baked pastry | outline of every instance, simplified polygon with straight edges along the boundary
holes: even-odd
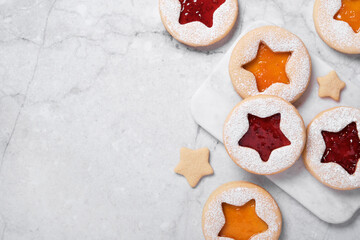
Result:
[[[310,80],[311,70],[311,61],[307,50],[304,44],[298,37],[284,29],[276,26],[265,26],[253,30],[249,32],[240,39],[233,50],[229,65],[229,73],[234,87],[237,92],[242,98],[262,94],[279,96],[290,102],[296,101],[303,93],[306,89]]]
[[[238,11],[238,0],[159,0],[159,7],[161,19],[166,29],[174,38],[183,43],[194,47],[207,46],[216,43],[225,37],[230,31],[236,22]]]
[[[314,5],[313,16],[315,27],[318,34],[325,43],[336,50],[344,53],[353,54],[360,54],[360,0],[316,0]]]
[[[191,187],[196,187],[202,177],[213,174],[213,170],[209,162],[209,153],[210,153],[208,148],[202,148],[194,150],[184,147],[180,149],[180,161],[174,170],[178,174],[183,175],[187,180]]]
[[[336,107],[320,113],[314,118],[307,128],[307,144],[303,156],[305,165],[309,172],[322,183],[332,188],[340,190],[346,190],[355,189],[360,187],[360,170],[357,166],[360,156],[360,110],[352,107]]]
[[[331,71],[325,76],[316,78],[319,85],[318,96],[322,98],[326,97],[330,97],[336,101],[340,101],[340,94],[342,90],[346,85],[345,82],[344,82],[340,79],[335,71]]]
[[[250,97],[240,102],[231,112],[226,119],[223,132],[223,140],[226,150],[233,161],[242,168],[249,172],[256,174],[265,175],[275,174],[283,171],[293,165],[300,156],[305,145],[305,127],[302,119],[295,107],[288,102],[279,97],[260,95],[258,96]]]
[[[247,182],[240,181],[227,183],[221,186],[212,193],[204,206],[202,218],[202,226],[204,235],[206,240],[220,239],[219,237],[223,237],[222,239],[247,240],[251,238],[252,240],[261,239],[275,240],[279,238],[281,231],[282,219],[280,211],[275,201],[269,193],[264,189],[254,184]]]

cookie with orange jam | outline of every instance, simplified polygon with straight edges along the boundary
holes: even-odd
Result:
[[[338,51],[349,54],[360,54],[360,0],[316,0],[314,5],[313,16],[315,27],[317,32],[323,41],[328,45]]]
[[[265,26],[253,30],[244,35],[235,46],[232,53],[229,65],[229,73],[234,87],[237,92],[242,98],[262,94],[279,96],[290,102],[296,101],[303,93],[306,89],[310,80],[311,70],[311,61],[307,50],[304,44],[298,37],[284,29],[276,26]]]
[[[239,181],[225,184],[221,186],[212,193],[204,206],[202,218],[202,226],[204,235],[206,240],[221,239],[247,240],[264,239],[275,240],[279,238],[281,232],[282,220],[280,209],[270,194],[264,189],[254,184],[247,182]]]
[[[305,127],[302,119],[295,107],[288,102],[279,97],[260,95],[247,98],[236,105],[227,118],[224,125],[223,134],[223,143],[229,155],[234,162],[246,171],[256,174],[265,175],[275,174],[283,171],[293,165],[300,156],[304,148],[306,139],[305,132]]]
[[[307,142],[303,157],[305,165],[309,172],[322,183],[332,188],[340,190],[347,190],[360,188],[360,169],[357,164],[360,159],[360,109],[349,107],[337,107],[325,111],[317,115],[308,126],[307,131]]]
[[[238,13],[238,0],[159,0],[159,7],[161,19],[168,32],[177,40],[187,45],[195,47],[211,45],[223,39],[230,31],[233,27],[236,21]]]

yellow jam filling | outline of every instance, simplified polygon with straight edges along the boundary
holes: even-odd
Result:
[[[225,223],[218,235],[220,237],[226,237],[231,238],[235,240],[247,240],[253,236],[267,230],[268,226],[262,219],[257,216],[255,209],[255,200],[253,199],[248,202],[242,206],[236,206],[225,203],[222,203],[222,207],[225,218]]]
[[[360,0],[342,0],[342,5],[339,11],[335,14],[334,19],[342,21],[347,22],[353,30],[356,33],[360,32]]]
[[[286,64],[291,54],[290,52],[273,52],[268,46],[263,43],[260,43],[257,55],[255,59],[248,63],[243,66],[244,69],[253,73],[256,79],[257,87],[260,92],[264,91],[274,83],[280,83],[289,84],[290,82],[287,76],[285,69]]]

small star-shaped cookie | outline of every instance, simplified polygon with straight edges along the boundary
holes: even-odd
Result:
[[[335,71],[331,71],[329,74],[323,77],[318,77],[317,80],[319,85],[319,89],[318,93],[319,97],[323,98],[324,97],[330,97],[337,101],[339,101],[340,97],[340,93],[343,88],[344,88],[346,84],[342,81],[339,78]]]
[[[196,150],[185,148],[180,148],[180,161],[176,167],[174,171],[179,174],[183,175],[187,180],[190,186],[194,188],[202,177],[208,175],[213,174],[213,170],[209,163],[209,151],[207,148],[203,148]]]

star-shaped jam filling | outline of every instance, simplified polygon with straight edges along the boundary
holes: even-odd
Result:
[[[239,146],[252,148],[258,152],[262,161],[267,162],[269,158],[272,151],[278,148],[292,144],[288,139],[282,132],[280,128],[281,114],[279,113],[265,118],[261,118],[251,114],[248,114],[249,128],[242,138],[238,142]]]
[[[181,7],[179,21],[180,24],[184,24],[192,22],[197,21],[201,22],[209,28],[213,26],[213,15],[216,10],[226,1],[224,0],[179,0],[181,5]]]
[[[261,233],[267,230],[268,226],[262,219],[257,216],[255,209],[255,200],[253,199],[248,202],[242,206],[236,206],[226,203],[222,203],[222,208],[225,218],[225,223],[218,235],[220,237],[225,237],[230,238],[236,240],[248,240],[253,236],[257,234]]]
[[[326,148],[321,160],[322,163],[326,163],[333,162],[338,164],[341,166],[351,175],[355,172],[357,164],[359,160],[360,156],[360,141],[355,121],[351,123],[345,127],[345,128],[338,132],[334,132],[322,131],[322,135],[325,142]]]
[[[263,92],[274,83],[278,83],[289,84],[290,82],[288,78],[285,70],[286,64],[291,55],[291,52],[274,52],[265,44],[261,42],[259,46],[256,58],[250,62],[242,66],[244,69],[254,74],[256,80],[257,86],[259,92]]]
[[[342,5],[338,12],[335,14],[334,19],[337,20],[343,21],[349,24],[352,29],[356,33],[360,32],[360,0],[342,0]]]

